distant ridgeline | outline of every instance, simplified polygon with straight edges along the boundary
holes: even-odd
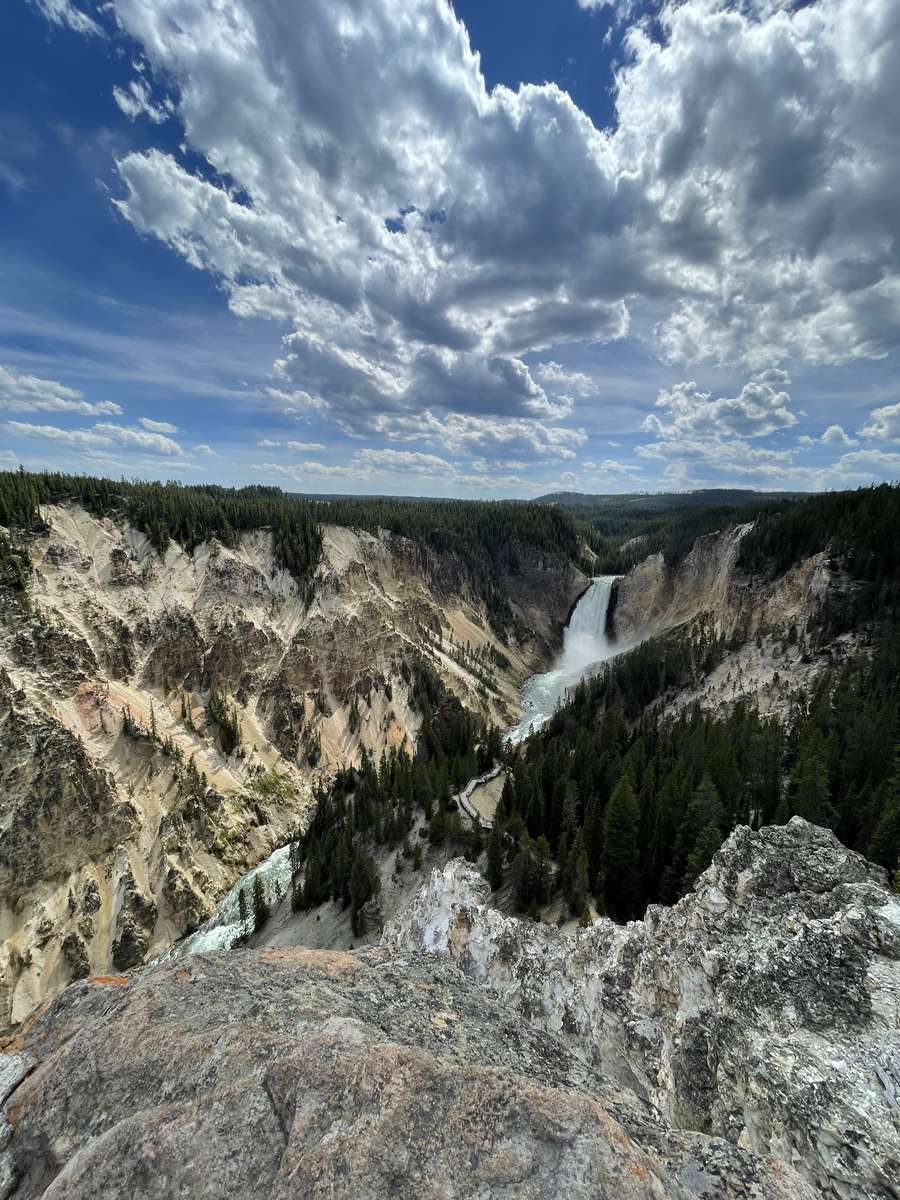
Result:
[[[650,554],[663,553],[670,566],[676,566],[690,550],[698,537],[726,527],[752,521],[764,514],[777,514],[804,497],[803,493],[766,493],[733,489],[707,489],[683,493],[596,495],[573,493],[556,493],[541,497],[535,503],[561,508],[574,516],[580,535],[597,556],[595,574],[622,574]]]
[[[212,536],[231,547],[242,533],[265,527],[273,531],[276,560],[303,587],[311,578],[321,554],[321,524],[331,523],[376,532],[383,528],[410,539],[421,548],[423,569],[429,570],[431,555],[456,555],[468,575],[473,589],[485,601],[492,619],[508,623],[513,619],[499,578],[519,574],[523,552],[536,551],[560,561],[577,561],[580,539],[570,514],[540,505],[508,501],[405,500],[401,498],[344,499],[317,501],[288,496],[280,488],[254,485],[237,489],[211,485],[125,481],[57,473],[0,472],[0,525],[25,534],[42,530],[38,505],[75,500],[95,515],[121,515],[142,532],[161,553],[172,539],[189,551]],[[25,568],[23,556],[9,541],[0,538],[0,571],[8,583],[15,583]]]

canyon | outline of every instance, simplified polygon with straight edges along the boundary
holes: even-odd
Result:
[[[243,534],[232,549],[213,539],[188,554],[174,542],[160,555],[140,532],[115,517],[98,517],[71,503],[42,508],[47,531],[29,542],[32,573],[22,602],[6,597],[0,617],[0,797],[0,1026],[20,1020],[39,999],[85,974],[126,969],[158,954],[212,915],[217,902],[235,881],[304,827],[315,786],[340,766],[394,747],[414,747],[428,713],[417,708],[409,662],[423,662],[467,708],[503,726],[515,719],[521,682],[551,657],[567,613],[588,581],[558,557],[523,554],[513,599],[524,634],[518,642],[501,641],[467,582],[466,565],[447,554],[429,578],[414,544],[401,537],[328,525],[308,598],[276,563],[269,531]],[[239,746],[226,754],[208,707],[215,686],[238,728]]]

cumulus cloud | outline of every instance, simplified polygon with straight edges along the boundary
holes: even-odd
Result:
[[[803,435],[796,440],[799,447],[808,448],[821,444],[833,447],[846,447],[858,445],[857,440],[849,436],[840,425],[832,424],[818,437]]]
[[[218,453],[213,447],[206,443],[202,443],[194,446],[193,449],[195,453],[201,453],[205,455],[218,457]]]
[[[876,409],[871,412],[868,423],[859,431],[861,436],[868,438],[887,440],[900,440],[900,402],[891,405],[885,406]]]
[[[9,431],[20,436],[45,439],[82,446],[106,447],[119,446],[164,455],[183,456],[183,451],[176,441],[166,436],[140,429],[125,427],[113,422],[98,422],[90,429],[67,429],[49,425],[40,425],[10,420],[5,426]]]
[[[0,409],[19,412],[43,411],[48,412],[68,412],[86,415],[119,415],[123,411],[119,405],[110,401],[90,402],[85,400],[81,392],[64,386],[56,381],[20,373],[11,368],[0,365]]]
[[[464,28],[446,0],[366,0],[306,0],[302,16],[286,17],[282,0],[110,0],[120,27],[141,45],[154,79],[165,80],[189,147],[210,165],[201,174],[161,149],[131,152],[119,158],[119,211],[139,232],[158,238],[196,268],[215,274],[234,312],[291,322],[270,400],[298,416],[328,416],[350,435],[424,440],[449,450],[499,447],[519,455],[571,457],[580,432],[563,424],[597,396],[557,362],[556,347],[622,339],[636,315],[653,328],[658,352],[679,363],[712,360],[763,368],[791,357],[818,364],[885,355],[900,341],[900,145],[893,66],[900,52],[895,0],[858,1],[690,0],[661,4],[655,21],[632,24],[615,84],[616,117],[609,130],[599,130],[555,84],[487,88]],[[658,441],[731,435],[749,439],[794,424],[781,379],[759,375],[733,398],[674,390],[652,419]],[[147,97],[141,78],[125,97]]]
[[[698,437],[758,437],[795,425],[796,417],[789,411],[790,396],[760,375],[746,383],[737,397],[713,399],[712,394],[701,390],[694,381],[683,382],[659,393],[656,405],[665,415],[650,414],[643,423],[644,430],[664,439],[689,439]]]
[[[452,470],[451,464],[441,457],[426,453],[385,448],[366,448],[356,452],[354,457],[357,462],[378,469],[387,469],[418,474],[431,474],[445,472]]]
[[[828,426],[822,435],[821,440],[824,444],[832,446],[846,446],[855,445],[856,441],[848,435],[840,425],[834,424]]]
[[[177,426],[165,421],[159,421],[145,417],[139,417],[139,423],[146,429],[153,432],[168,434],[172,434],[177,432]]]

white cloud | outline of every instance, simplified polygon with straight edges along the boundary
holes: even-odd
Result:
[[[218,457],[218,453],[213,447],[206,443],[201,443],[194,446],[193,449],[196,453],[201,453],[209,456]]]
[[[70,430],[48,425],[38,425],[16,421],[5,422],[5,428],[15,435],[32,438],[37,438],[70,443],[74,445],[93,446],[109,446],[113,444],[110,437],[87,430]]]
[[[153,432],[168,434],[172,434],[178,431],[177,426],[165,421],[159,421],[145,417],[139,417],[139,423],[146,429]]]
[[[656,403],[656,408],[664,410],[663,418],[651,413],[643,423],[644,430],[664,439],[687,439],[699,437],[758,437],[795,425],[796,417],[789,411],[790,395],[760,378],[754,378],[744,385],[737,397],[713,399],[712,394],[701,390],[694,381],[676,384],[673,388],[661,391]]]
[[[110,401],[90,402],[85,400],[81,392],[64,386],[56,381],[20,373],[11,368],[0,365],[0,409],[19,412],[41,411],[50,412],[69,412],[87,415],[118,415],[123,411],[118,404]]]
[[[818,364],[887,354],[900,340],[900,127],[896,119],[894,65],[900,55],[896,0],[858,0],[826,0],[794,5],[775,0],[686,0],[661,4],[657,21],[632,25],[615,87],[616,119],[610,131],[598,130],[563,91],[551,84],[488,89],[467,35],[446,0],[305,0],[302,21],[285,20],[283,0],[110,0],[121,28],[141,45],[149,64],[127,96],[142,97],[150,75],[176,95],[186,142],[211,168],[194,174],[174,156],[154,148],[121,156],[119,212],[139,231],[159,239],[195,267],[215,275],[235,312],[291,322],[270,400],[297,416],[329,416],[348,434],[521,455],[571,458],[581,433],[562,424],[598,396],[553,357],[530,368],[528,360],[577,344],[612,341],[653,323],[657,350],[677,362],[717,361],[759,367],[793,357]],[[672,390],[652,430],[661,440],[759,436],[794,423],[780,379],[769,372],[729,399]]]
[[[327,464],[317,461],[303,461],[293,464],[283,464],[272,462],[253,463],[252,469],[271,475],[283,476],[299,481],[309,476],[322,477],[337,477],[367,478],[368,473],[358,465],[343,465]]]
[[[355,452],[354,459],[365,466],[383,470],[400,471],[418,474],[427,474],[444,473],[453,469],[450,463],[441,457],[426,453],[385,448],[366,448]]]
[[[286,442],[286,447],[294,451],[321,451],[327,448],[325,444],[320,442],[306,442],[290,440]]]
[[[98,422],[90,429],[66,429],[49,425],[39,425],[9,420],[5,427],[18,436],[46,439],[83,446],[110,447],[115,445],[147,451],[156,454],[184,455],[181,447],[169,437],[139,429],[129,428],[110,422]]]
[[[160,102],[154,102],[150,88],[143,78],[131,80],[127,88],[113,87],[113,95],[116,103],[123,113],[133,120],[140,115],[145,115],[154,123],[159,124],[168,119],[174,112],[174,106],[169,98],[165,96]]]
[[[94,431],[104,435],[123,446],[133,447],[159,454],[168,454],[180,456],[184,453],[178,443],[171,438],[160,433],[124,427],[114,423],[107,422],[94,425]]]
[[[854,438],[849,437],[841,426],[836,424],[829,425],[822,435],[821,440],[824,444],[834,446],[849,446],[857,444]]]
[[[51,24],[67,27],[78,33],[96,35],[100,35],[102,31],[97,23],[80,9],[70,0],[30,0]]]
[[[859,431],[862,437],[886,440],[900,440],[900,401],[892,405],[884,406],[871,411],[868,424]]]

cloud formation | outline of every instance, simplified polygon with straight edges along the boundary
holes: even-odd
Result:
[[[862,437],[888,440],[900,440],[900,402],[875,409],[870,415],[868,424],[859,431]]]
[[[145,417],[139,417],[139,423],[146,429],[153,432],[167,434],[172,434],[177,432],[177,426],[165,421],[160,421]]]
[[[85,400],[81,392],[64,386],[56,381],[21,373],[12,368],[0,365],[0,409],[18,412],[66,412],[87,415],[119,415],[123,411],[119,405],[110,401],[90,402]]]
[[[37,438],[89,447],[108,447],[117,446],[147,451],[153,454],[183,456],[183,449],[172,438],[142,429],[126,427],[112,422],[98,422],[90,429],[68,429],[50,425],[41,425],[16,421],[7,421],[5,427],[14,434],[22,437]]]
[[[137,74],[114,98],[146,137],[171,114],[183,126],[186,154],[147,146],[119,156],[116,209],[133,227],[216,279],[234,313],[286,322],[289,329],[262,404],[297,421],[331,422],[349,437],[388,442],[398,472],[420,459],[452,464],[460,479],[482,473],[455,460],[468,456],[571,468],[613,396],[589,373],[563,364],[585,361],[584,350],[635,337],[686,380],[663,389],[642,430],[652,439],[636,452],[678,482],[715,467],[763,479],[800,471],[776,436],[796,425],[784,364],[826,364],[885,356],[900,343],[900,138],[893,65],[900,57],[896,0],[674,0],[653,5],[653,20],[634,20],[614,82],[615,120],[601,130],[554,84],[488,88],[464,27],[444,0],[305,0],[302,13],[280,0],[112,0],[102,14],[139,45]],[[93,34],[96,24],[67,0],[33,0],[51,21]],[[876,409],[858,436],[882,440],[900,437],[900,404]],[[747,383],[728,391],[704,384],[703,364],[723,365]],[[577,0],[582,8],[612,9],[620,21],[650,8],[623,0]],[[814,441],[835,451],[855,444],[842,425],[831,424]],[[313,453],[325,443],[264,438],[261,447]],[[146,433],[163,436],[176,430],[144,421]],[[308,474],[335,469],[309,458]],[[856,458],[841,469],[862,469],[869,460]]]
[[[763,372],[745,384],[737,397],[713,399],[711,393],[702,391],[693,381],[676,384],[672,389],[661,391],[655,406],[665,412],[663,417],[651,413],[643,423],[644,430],[664,439],[689,439],[695,437],[759,437],[794,425],[797,417],[789,410],[790,396],[776,385],[787,381],[784,372]]]

